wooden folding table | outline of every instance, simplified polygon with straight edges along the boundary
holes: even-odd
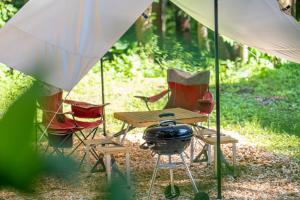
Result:
[[[174,108],[172,109],[168,109],[152,111],[129,112],[118,112],[114,113],[114,118],[115,118],[123,122],[123,124],[120,132],[119,132],[114,135],[115,137],[122,136],[121,143],[123,143],[126,136],[128,132],[135,128],[142,128],[150,126],[155,124],[159,124],[160,121],[164,119],[165,118],[160,118],[159,115],[163,113],[174,113],[175,116],[167,117],[165,119],[175,120],[179,123],[190,124],[195,124],[199,122],[205,122],[209,119],[206,115],[202,115],[191,111],[180,108]]]

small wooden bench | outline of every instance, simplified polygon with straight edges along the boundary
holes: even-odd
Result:
[[[195,137],[200,139],[201,140],[207,145],[208,145],[207,148],[208,159],[207,160],[208,164],[211,164],[211,146],[214,146],[214,158],[215,168],[216,170],[217,158],[216,160],[217,154],[217,139],[216,130],[208,129],[203,129],[196,134]],[[225,134],[221,133],[220,142],[221,146],[223,144],[232,144],[232,163],[234,168],[235,168],[236,160],[236,156],[237,146],[238,140],[232,137]]]
[[[108,138],[104,138],[102,139],[95,139],[85,142],[85,152],[88,158],[89,156],[89,152],[90,154],[92,149],[96,151],[97,153],[105,155],[104,156],[104,160],[106,171],[107,176],[107,180],[109,184],[111,183],[112,165],[112,155],[121,153],[125,154],[126,173],[128,186],[130,186],[130,154],[131,148],[124,146],[119,143],[112,140]]]

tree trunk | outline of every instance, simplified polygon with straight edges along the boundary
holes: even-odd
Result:
[[[241,45],[240,48],[240,56],[242,60],[243,63],[247,63],[248,62],[248,58],[249,54],[248,47],[245,45]]]
[[[231,54],[227,44],[226,43],[222,37],[220,37],[219,41],[220,57],[220,58],[224,60],[231,59]]]
[[[197,25],[197,35],[199,46],[201,51],[204,50],[208,51],[209,53],[210,51],[210,47],[208,37],[208,31],[207,27],[206,27],[203,25],[199,23]]]
[[[156,13],[156,17],[153,23],[155,24],[156,28],[157,35],[159,36],[159,45],[162,47],[164,47],[164,41],[166,34],[166,14],[167,0],[160,0],[159,3],[153,3],[152,8],[154,13]]]
[[[179,8],[176,7],[175,15],[176,27],[176,34],[179,39],[183,39],[184,42],[189,43],[191,40],[191,31],[190,18],[187,14],[183,13],[182,12]]]
[[[135,24],[136,34],[137,41],[140,43],[144,43],[147,42],[147,33],[148,35],[151,30],[152,24],[151,16],[152,10],[152,6],[151,6],[143,13],[148,17],[142,16],[140,16],[137,20]]]
[[[280,8],[286,13],[296,17],[296,16],[297,0],[278,0],[279,4],[280,4]]]

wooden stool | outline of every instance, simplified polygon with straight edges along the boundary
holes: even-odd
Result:
[[[215,158],[215,170],[217,165],[216,166],[217,161],[216,157],[217,153],[217,148],[216,144],[217,144],[216,130],[210,129],[198,129],[197,134],[194,136],[201,140],[205,143],[205,147],[203,148],[207,148],[207,163],[210,164],[211,164],[211,146],[214,146],[215,148],[214,152]],[[223,144],[232,144],[233,163],[233,167],[235,167],[236,159],[236,153],[237,149],[236,145],[238,142],[238,140],[222,133],[221,134],[221,139],[220,143]],[[197,155],[200,156],[202,155]]]
[[[89,158],[89,152],[90,154],[92,149],[94,149],[97,153],[105,155],[104,156],[104,160],[106,171],[107,176],[107,180],[109,184],[111,183],[112,165],[112,155],[122,153],[126,154],[125,155],[126,171],[127,183],[129,187],[130,185],[130,148],[122,145],[109,139],[105,138],[106,139],[95,139],[85,142],[86,146],[85,148],[85,152]]]
[[[232,136],[221,135],[221,138],[220,143],[223,144],[232,144],[232,150],[233,164],[233,168],[235,168],[236,158],[236,145],[238,142],[238,140],[234,138],[230,137]],[[211,137],[205,137],[202,139],[206,144],[211,145],[208,147],[208,154],[211,154],[211,153],[210,146],[215,146],[214,147],[214,158],[215,172],[217,169],[217,137],[215,136]],[[212,155],[208,155],[210,158],[209,160],[211,161],[211,156]]]

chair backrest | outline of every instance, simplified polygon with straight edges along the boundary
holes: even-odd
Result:
[[[41,96],[39,99],[38,103],[42,110],[44,110],[42,119],[44,124],[48,124],[52,120],[55,115],[56,112],[58,112],[62,113],[63,109],[63,106],[61,106],[63,93],[61,90],[60,92],[53,94],[49,96]],[[57,120],[56,117],[53,119]]]
[[[71,105],[71,108],[74,116],[80,118],[88,118],[90,119],[95,118],[99,118],[103,116],[104,111],[104,107],[99,105],[97,106],[98,105],[85,104],[83,103],[79,105]]]
[[[167,73],[168,84],[171,94],[168,102],[165,108],[172,108],[179,107],[196,112],[200,112],[199,103],[198,104],[199,99],[203,99],[203,98],[208,91],[209,85],[210,71],[204,71],[193,74],[176,69],[169,69]]]

